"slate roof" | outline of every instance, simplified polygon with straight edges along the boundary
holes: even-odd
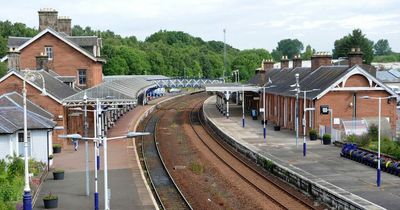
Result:
[[[42,75],[45,81],[45,87],[47,94],[51,95],[60,101],[78,92],[69,86],[64,83],[60,80],[56,78],[46,71],[44,70],[29,70],[30,72],[34,74],[38,74]],[[29,78],[29,81],[33,82],[36,85],[40,88],[43,89],[43,82],[40,76],[37,76],[33,78]],[[24,77],[26,70],[21,70],[23,71],[12,71],[15,73],[20,75]]]
[[[400,82],[400,72],[397,70],[391,69],[393,70],[383,71],[377,71],[376,73],[376,77],[382,81],[384,82],[391,83],[395,83]]]
[[[8,47],[20,48],[23,49],[24,47],[23,45],[35,40],[39,37],[40,37],[49,32],[51,33],[82,53],[94,60],[97,61],[101,62],[105,62],[105,60],[104,59],[99,57],[95,57],[93,53],[93,50],[88,50],[88,47],[99,46],[101,47],[102,43],[101,39],[94,36],[93,37],[85,36],[68,36],[64,33],[62,33],[58,32],[51,28],[46,28],[46,29],[42,31],[34,37],[30,38],[26,37],[9,37],[8,42]],[[2,61],[6,59],[7,59],[7,55],[2,58]]]
[[[54,115],[27,99],[27,110],[38,114],[46,118],[52,119],[54,116]],[[16,105],[20,107],[23,107],[23,96],[16,92],[12,92],[10,93],[5,94],[1,96],[0,95],[0,100],[3,100],[4,102],[4,98],[7,98],[9,103],[14,103],[12,104]],[[2,106],[4,104],[0,102],[0,106]]]
[[[11,47],[15,47],[15,48],[20,46],[32,38],[30,37],[16,37],[10,36],[8,39],[8,41],[7,46],[13,48]]]
[[[291,90],[295,89],[289,86],[296,83],[295,73],[299,73],[299,83],[301,90],[306,90],[319,89],[319,90],[307,93],[307,98],[312,99],[319,95],[321,93],[328,88],[345,74],[352,69],[347,66],[323,66],[311,72],[311,68],[299,67],[292,69],[288,68],[282,69],[275,69],[267,70],[264,74],[264,79],[261,78],[264,73],[259,73],[249,80],[250,82],[259,81],[264,81],[266,82],[260,85],[261,86],[265,85],[267,81],[271,80],[273,84],[268,84],[268,86],[272,85],[276,87],[267,88],[265,92],[270,93],[287,96],[293,96],[294,98],[296,92]]]
[[[10,134],[15,132],[24,128],[23,119],[23,107],[19,103],[22,96],[16,93],[3,94],[5,95],[0,96],[0,134]],[[56,123],[47,117],[52,117],[52,115],[31,102],[27,99],[27,121],[28,129],[51,129],[55,127]]]
[[[91,46],[91,47],[99,45],[101,46],[101,39],[95,36],[69,36],[63,33],[53,31],[66,38],[75,44],[81,47]],[[33,38],[31,37],[20,37],[10,36],[9,38],[8,36],[8,41],[7,46],[10,47],[18,47],[20,46],[31,39]]]

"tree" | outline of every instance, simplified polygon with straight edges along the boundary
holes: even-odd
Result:
[[[263,49],[252,49],[250,50],[244,50],[239,53],[235,58],[232,63],[232,68],[234,69],[238,69],[240,73],[239,72],[240,80],[242,80],[247,81],[253,74],[254,76],[255,69],[259,68],[261,63],[263,59],[271,59],[271,56],[269,52]]]
[[[370,64],[373,59],[373,41],[367,39],[360,29],[356,29],[352,31],[352,34],[349,34],[334,42],[333,57],[333,58],[346,57],[351,50],[352,48],[356,48],[359,47],[364,54],[363,56],[364,62],[364,63],[369,64]]]
[[[312,46],[308,45],[307,44],[305,52],[301,54],[302,59],[306,60],[310,60],[312,56],[313,55],[315,50],[310,47]]]
[[[276,57],[279,55],[288,56],[289,59],[291,59],[295,56],[294,55],[300,54],[300,53],[304,48],[303,44],[297,39],[284,39],[280,41],[279,41],[276,49],[275,52],[273,50],[274,58],[277,61],[281,59],[281,56],[280,58]]]
[[[392,52],[390,47],[389,44],[388,40],[384,39],[380,39],[380,41],[379,39],[375,45],[374,44],[375,55],[388,55]]]

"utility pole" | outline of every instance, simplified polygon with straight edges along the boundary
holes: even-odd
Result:
[[[224,66],[222,78],[225,83],[225,72],[227,67],[227,63],[226,58],[227,60],[226,55],[226,30],[224,27],[223,31],[224,35]]]

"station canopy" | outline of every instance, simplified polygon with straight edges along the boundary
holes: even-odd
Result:
[[[211,84],[205,85],[206,91],[212,92],[216,91],[217,92],[224,92],[228,91],[231,92],[244,91],[248,92],[249,91],[254,92],[258,92],[261,88],[261,87],[250,84],[232,83],[220,83],[218,84]]]
[[[96,99],[99,99],[102,104],[113,105],[137,104],[137,100],[140,94],[144,93],[147,89],[156,87],[155,83],[147,80],[143,77],[124,77],[126,78],[111,79],[100,84],[96,86],[79,92],[67,98],[63,102],[63,106],[80,106],[84,105],[83,97],[86,91],[88,105],[92,104],[93,106],[96,102]]]

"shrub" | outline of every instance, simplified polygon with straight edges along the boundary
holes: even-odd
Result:
[[[323,139],[329,139],[330,140],[331,139],[331,135],[327,133],[326,132],[323,136]]]
[[[357,141],[357,136],[354,134],[350,134],[352,135],[348,135],[346,139],[346,142],[352,143],[356,143]]]
[[[53,148],[61,148],[62,147],[61,144],[53,144]]]
[[[53,195],[50,191],[50,193],[43,197],[43,200],[53,200],[58,199],[58,196],[57,195]]]
[[[375,124],[371,124],[368,131],[368,135],[369,135],[372,141],[377,141],[378,139],[378,126]]]
[[[317,135],[317,131],[314,129],[312,129],[309,131],[309,135]]]
[[[65,171],[62,169],[56,169],[52,172],[59,173],[63,173]]]

